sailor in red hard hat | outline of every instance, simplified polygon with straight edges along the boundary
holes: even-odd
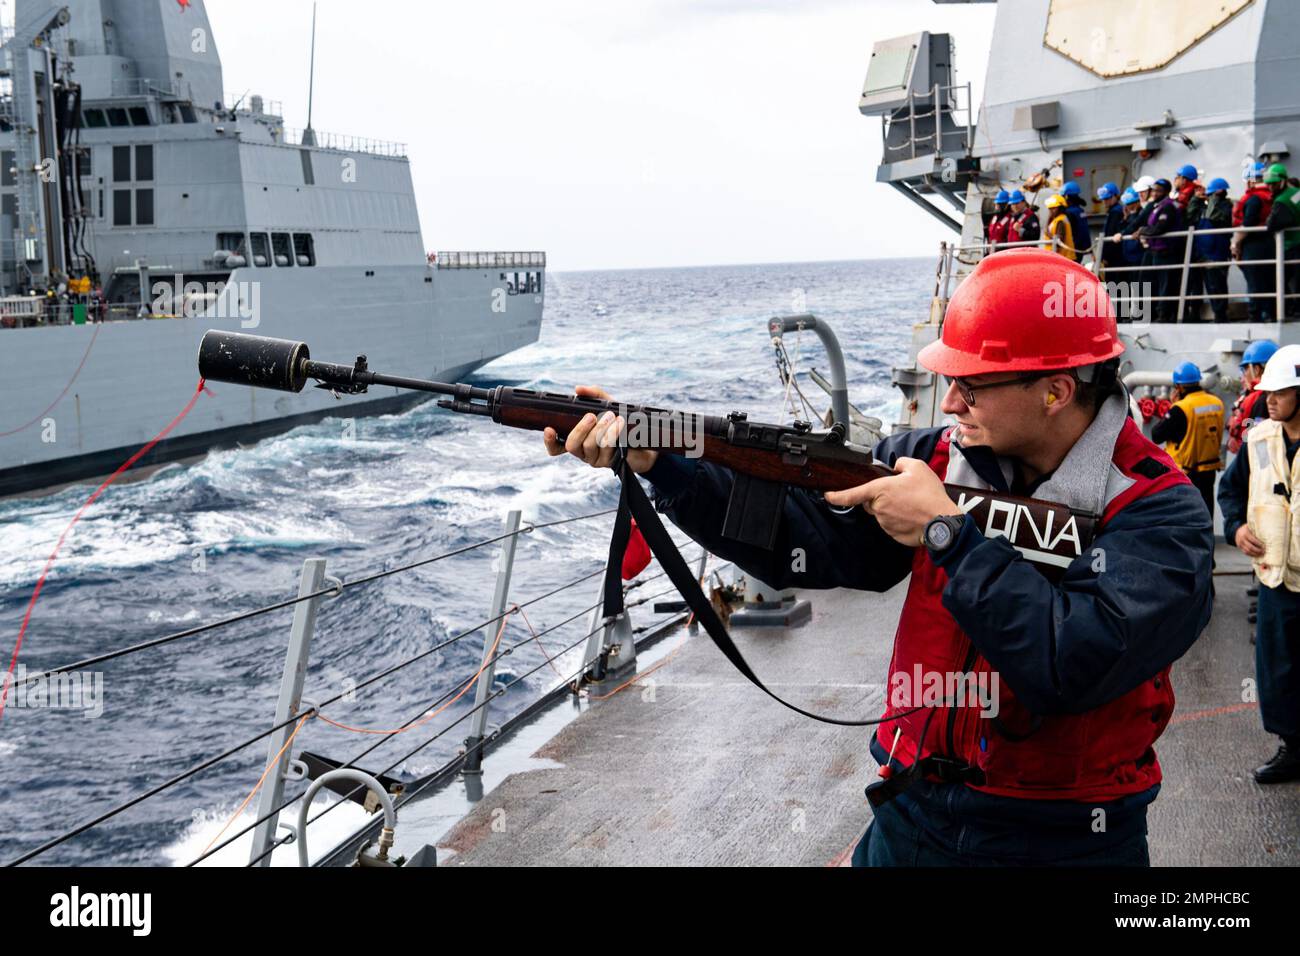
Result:
[[[894,641],[885,714],[870,745],[881,776],[866,789],[874,815],[854,854],[854,865],[1147,865],[1146,809],[1159,790],[1162,775],[1153,745],[1174,712],[1169,666],[1189,649],[1211,617],[1212,526],[1201,497],[1180,468],[1132,423],[1117,372],[1122,346],[1110,300],[1092,272],[1050,251],[1024,247],[991,254],[956,288],[937,340],[920,351],[919,363],[946,381],[941,408],[955,424],[891,434],[875,450],[898,474],[824,496],[789,487],[772,551],[740,544],[721,533],[734,473],[714,464],[644,449],[628,452],[628,465],[652,482],[657,508],[699,543],[774,587],[889,589],[911,577]],[[943,482],[1057,501],[1097,518],[1097,535],[1085,551],[1050,576],[1006,540],[1006,514],[979,528],[949,496]],[[567,450],[593,465],[607,466],[619,425],[616,420],[584,423],[562,444],[547,436],[552,455]],[[949,693],[924,701],[920,684],[992,690],[992,694]],[[795,548],[804,549],[805,563],[790,562]]]

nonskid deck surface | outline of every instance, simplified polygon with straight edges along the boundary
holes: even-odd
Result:
[[[448,865],[843,865],[871,817],[862,787],[877,779],[877,766],[867,750],[869,728],[840,727],[808,721],[771,701],[736,672],[703,634],[692,636],[653,675],[590,708],[536,753],[546,768],[511,774],[438,842],[440,861]],[[1178,702],[1173,721],[1157,744],[1165,781],[1148,819],[1153,865],[1300,865],[1300,783],[1260,787],[1248,771],[1273,754],[1277,741],[1263,732],[1255,705],[1242,701],[1243,682],[1255,676],[1246,613],[1246,576],[1219,576],[1214,620],[1190,652],[1175,665],[1173,680]],[[907,582],[882,595],[839,590],[803,592],[814,604],[813,622],[792,630],[735,628],[732,635],[755,669],[777,693],[822,713],[855,719],[879,715],[893,635]],[[1220,545],[1217,560],[1220,571],[1247,568],[1240,554]],[[671,646],[683,641],[684,633],[667,639]]]

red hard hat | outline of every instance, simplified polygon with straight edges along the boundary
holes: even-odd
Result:
[[[958,287],[948,304],[939,340],[922,348],[917,360],[926,368],[943,376],[962,377],[1001,371],[1040,371],[1096,364],[1120,355],[1125,348],[1119,338],[1114,310],[1103,284],[1086,268],[1052,251],[1036,248],[1017,248],[998,252],[985,257]]]

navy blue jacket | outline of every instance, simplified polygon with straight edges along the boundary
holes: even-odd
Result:
[[[1103,235],[1109,237],[1120,233],[1125,221],[1124,206],[1117,201],[1107,212],[1105,223],[1103,227]],[[1105,265],[1110,266],[1122,266],[1127,264],[1121,242],[1108,240],[1102,243],[1102,258]]]
[[[1071,200],[1066,207],[1066,213],[1070,220],[1074,247],[1079,253],[1081,259],[1083,253],[1091,250],[1091,243],[1090,224],[1084,207],[1080,199],[1077,203]]]
[[[1051,583],[1002,538],[985,538],[972,522],[965,522],[957,542],[941,559],[950,576],[941,600],[965,633],[1025,706],[1039,714],[1083,713],[1124,695],[1183,655],[1208,623],[1211,609],[1212,525],[1199,492],[1187,483],[1140,499],[1118,512],[1095,539],[1092,552],[1079,558],[1058,583]],[[734,474],[715,464],[663,454],[645,477],[652,483],[656,507],[698,543],[775,587],[889,589],[909,576],[915,549],[897,543],[860,507],[838,515],[816,493],[789,488],[771,552],[725,539],[720,531]],[[1058,801],[1031,801],[983,794],[963,786],[926,783],[900,798],[920,816],[936,819],[948,812],[1002,822],[1005,833],[989,838],[988,851],[1009,851],[1029,818],[1079,834],[1082,847],[1099,845],[1088,827],[1090,807]],[[875,449],[877,459],[892,466],[900,456],[930,460],[943,430],[932,427],[887,437]],[[1109,815],[1111,836],[1118,841],[1145,824],[1145,808],[1159,788],[1118,800]],[[998,490],[1028,494],[1049,475],[1027,487],[1009,488],[987,449],[969,449],[967,459],[985,481]],[[805,549],[804,570],[792,571],[792,548]],[[1104,552],[1105,572],[1092,572],[1096,548]],[[883,764],[886,754],[873,741],[873,755]]]

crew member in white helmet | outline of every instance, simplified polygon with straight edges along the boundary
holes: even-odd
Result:
[[[1266,394],[1268,420],[1254,423],[1242,447],[1220,483],[1218,495],[1227,540],[1251,558],[1260,583],[1256,627],[1256,675],[1261,716],[1265,730],[1280,737],[1283,743],[1275,756],[1253,772],[1259,784],[1300,780],[1300,455],[1300,345],[1288,345],[1278,349],[1268,361],[1256,389]]]

